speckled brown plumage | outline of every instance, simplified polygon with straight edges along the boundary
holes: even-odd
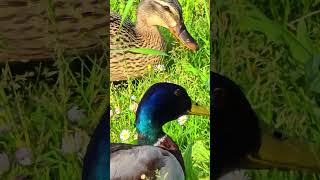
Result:
[[[111,50],[110,55],[110,77],[111,81],[127,80],[129,78],[136,78],[145,75],[148,71],[149,66],[153,67],[160,62],[161,58],[155,55],[137,53],[133,53],[127,50],[133,48],[145,48],[165,51],[165,43],[158,29],[158,25],[166,28],[183,44],[190,49],[197,50],[198,46],[197,44],[185,27],[182,15],[182,8],[177,0],[141,0],[137,10],[137,20],[135,25],[128,20],[125,20],[123,25],[120,29],[121,16],[116,13],[111,13],[110,24],[110,46]]]
[[[55,0],[52,4],[48,4],[49,1],[32,0],[28,1],[22,0],[1,0],[0,5],[0,62],[46,60],[53,60],[58,49],[69,54],[81,54],[93,51],[102,51],[103,39],[107,34],[106,29],[108,25],[107,14],[107,1],[103,0],[92,0],[84,1],[72,0],[68,1],[64,0]]]
[[[146,73],[148,65],[155,65],[160,61],[160,57],[155,55],[150,55],[128,52],[127,49],[132,48],[150,48],[160,50],[164,50],[165,45],[163,40],[157,28],[158,27],[152,27],[146,28],[133,25],[130,21],[126,20],[120,31],[119,28],[121,20],[121,16],[111,11],[110,22],[110,46],[111,50],[110,53],[110,67],[111,81],[115,81],[128,79],[128,77],[133,78],[138,77]]]

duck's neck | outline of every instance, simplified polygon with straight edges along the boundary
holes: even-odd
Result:
[[[151,145],[156,146],[168,151],[176,157],[176,158],[179,162],[183,170],[185,170],[182,155],[180,150],[176,143],[166,134],[164,133],[159,125],[154,124],[151,122],[155,122],[157,121],[152,121],[148,115],[148,114],[141,113],[137,116],[137,120],[138,140],[138,144],[143,145]]]
[[[149,114],[141,113],[137,118],[136,124],[138,133],[138,144],[148,145],[152,145],[157,142],[158,138],[163,136],[164,134],[160,126],[151,122],[156,122],[152,120],[151,119],[148,115]]]
[[[165,44],[161,34],[156,26],[152,25],[148,25],[145,19],[140,16],[137,16],[137,20],[135,28],[137,36],[140,40],[141,41],[141,45],[146,48],[150,48],[159,50],[163,50],[165,46]]]

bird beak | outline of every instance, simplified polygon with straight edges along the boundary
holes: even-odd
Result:
[[[193,103],[190,111],[187,112],[187,114],[192,115],[199,115],[210,116],[210,109],[209,107],[199,106],[195,104],[197,103]]]
[[[197,43],[189,33],[186,28],[184,24],[185,23],[177,23],[176,26],[170,27],[169,28],[170,32],[183,44],[188,48],[194,51],[198,50],[198,45]]]
[[[258,153],[254,154],[250,154],[245,161],[245,165],[247,168],[260,169],[268,169],[272,168],[283,169],[306,170],[320,172],[320,146],[315,144],[291,138],[281,138],[274,133],[277,131],[270,129],[265,129],[263,134],[261,138],[262,142]]]

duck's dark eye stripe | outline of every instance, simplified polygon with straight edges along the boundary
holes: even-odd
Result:
[[[166,11],[171,12],[170,8],[168,7],[170,6],[163,6]]]
[[[156,3],[161,6],[162,6],[163,9],[166,10],[166,11],[171,13],[170,7],[164,3],[163,2],[161,3],[157,1],[153,1]]]

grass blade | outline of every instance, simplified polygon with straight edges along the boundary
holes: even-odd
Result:
[[[193,175],[192,166],[192,149],[193,143],[190,143],[187,148],[184,154],[183,155],[184,163],[185,165],[186,179],[192,179]]]
[[[168,56],[168,54],[162,51],[154,49],[146,48],[131,48],[127,50],[134,53],[146,54],[153,55]]]
[[[120,25],[119,30],[123,27],[122,26],[128,15],[129,11],[133,4],[134,0],[129,0],[127,3],[122,17]]]

